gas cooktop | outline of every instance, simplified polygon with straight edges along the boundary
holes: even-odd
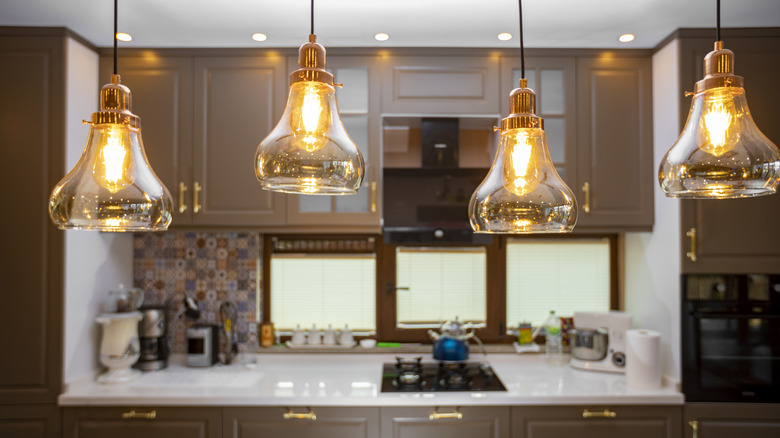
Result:
[[[505,386],[491,368],[489,364],[477,362],[423,362],[421,357],[411,359],[397,357],[395,363],[383,363],[383,372],[381,392],[430,392],[453,391],[506,391]]]

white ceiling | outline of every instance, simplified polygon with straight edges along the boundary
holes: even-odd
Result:
[[[315,31],[319,41],[327,47],[393,46],[398,47],[518,47],[517,0],[315,0]],[[131,34],[135,40],[129,43],[120,43],[121,47],[297,47],[307,40],[309,29],[309,0],[119,0],[119,30]],[[524,0],[525,47],[552,48],[652,48],[677,28],[687,27],[715,28],[715,0]],[[0,0],[0,26],[66,26],[97,46],[106,47],[112,44],[113,0]],[[722,0],[722,27],[780,27],[780,0]],[[623,33],[634,33],[637,39],[630,43],[619,43],[616,38]],[[381,43],[373,39],[376,32],[388,33],[391,40]],[[254,32],[266,33],[267,41],[259,43],[250,39]],[[510,32],[516,37],[509,41],[498,41],[497,33]]]

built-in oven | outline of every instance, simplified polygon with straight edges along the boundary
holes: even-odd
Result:
[[[683,275],[682,320],[682,387],[687,401],[700,402],[780,402],[780,275]]]

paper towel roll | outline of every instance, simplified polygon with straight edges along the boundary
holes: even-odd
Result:
[[[660,334],[656,331],[640,329],[632,329],[626,331],[626,376],[627,386],[636,389],[657,389],[661,387],[660,352]]]

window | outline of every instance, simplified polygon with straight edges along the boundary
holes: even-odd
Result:
[[[611,306],[611,244],[608,238],[597,239],[572,239],[562,240],[540,239],[508,239],[506,246],[506,318],[508,325],[513,326],[522,321],[527,321],[535,325],[543,323],[552,309],[560,316],[569,316],[578,310],[607,311]]]

